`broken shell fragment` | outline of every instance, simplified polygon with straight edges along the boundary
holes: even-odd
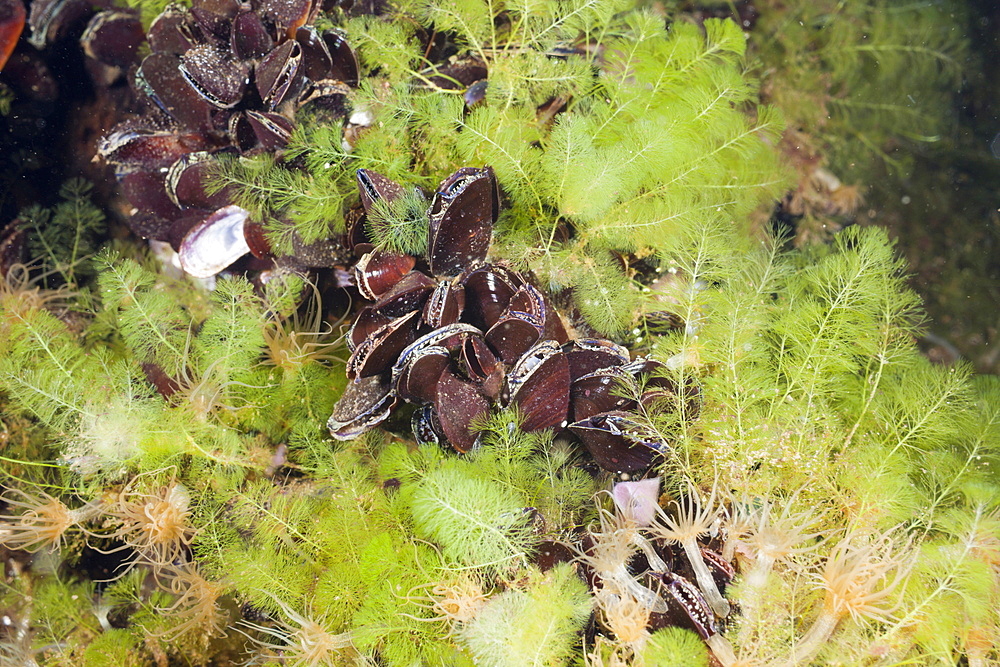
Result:
[[[228,206],[214,212],[200,224],[191,229],[183,239],[179,252],[181,267],[190,275],[200,278],[206,278],[215,275],[250,251],[244,235],[244,223],[249,215],[248,211],[237,206]]]

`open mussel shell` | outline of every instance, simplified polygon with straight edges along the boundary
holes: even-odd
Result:
[[[194,129],[210,128],[210,114],[212,107],[208,100],[191,86],[179,69],[179,60],[177,56],[165,53],[153,53],[145,58],[135,74],[135,81],[137,89],[148,96],[156,105],[182,125]]]
[[[698,587],[686,578],[673,572],[649,574],[659,582],[657,588],[660,596],[666,603],[667,609],[665,613],[653,612],[650,616],[649,629],[654,630],[669,626],[676,626],[693,630],[705,640],[718,632],[714,613]]]
[[[327,425],[332,436],[338,440],[349,440],[357,437],[388,418],[398,401],[386,377],[377,375],[360,379],[349,384],[335,406]]]
[[[384,373],[389,370],[402,350],[416,338],[416,327],[419,320],[419,311],[415,311],[394,319],[374,331],[359,344],[348,361],[346,370],[348,378],[352,379]]]
[[[442,431],[449,443],[457,450],[464,453],[471,450],[476,440],[476,435],[470,428],[470,424],[478,417],[488,412],[490,403],[480,392],[476,384],[460,377],[449,368],[444,368],[436,385],[435,410],[438,416]]]
[[[235,57],[241,60],[251,60],[261,58],[273,48],[273,40],[257,13],[253,11],[241,11],[233,18],[230,39],[230,48]]]
[[[232,108],[242,100],[247,85],[250,68],[249,63],[237,60],[228,52],[210,45],[203,45],[192,48],[180,57],[179,69],[184,78],[194,90],[212,106],[222,109]]]
[[[334,116],[346,115],[348,109],[347,98],[351,91],[350,87],[340,81],[330,79],[308,80],[299,96],[295,106],[300,109],[306,105],[311,104],[328,112],[332,112]]]
[[[357,170],[356,177],[361,201],[366,214],[370,214],[375,202],[380,201],[391,202],[405,194],[405,189],[394,181],[374,171],[362,168]]]
[[[523,416],[522,429],[531,432],[552,427],[561,428],[566,426],[569,403],[569,368],[565,355],[554,341],[542,341],[524,354],[508,375],[508,391],[511,404],[516,405]]]
[[[374,250],[362,256],[353,269],[356,285],[360,293],[364,298],[375,301],[393,287],[414,268],[416,261],[412,256],[396,253],[391,253],[378,250]]]
[[[256,67],[255,72],[257,89],[265,105],[272,111],[286,100],[295,99],[299,94],[303,81],[301,48],[296,41],[287,41],[271,50]]]
[[[246,110],[246,116],[247,120],[260,146],[266,151],[270,152],[282,149],[288,144],[294,127],[291,121],[278,113],[270,112],[259,112],[252,110]]]
[[[368,306],[360,310],[353,323],[347,337],[348,348],[353,352],[358,346],[376,330],[392,321],[393,318],[380,313],[371,306]]]
[[[127,68],[135,61],[138,48],[146,38],[140,21],[134,13],[119,11],[103,11],[93,16],[81,38],[81,43],[86,55],[103,64],[114,67]]]
[[[440,276],[456,276],[468,267],[484,262],[489,248],[492,232],[499,206],[497,186],[492,169],[488,167],[482,169],[462,168],[442,183],[432,202],[429,213],[428,254],[431,272]]]
[[[244,235],[244,224],[249,214],[246,210],[236,206],[227,206],[212,213],[201,223],[190,230],[184,238],[178,254],[182,268],[190,275],[200,278],[207,278],[215,275],[250,251]]]
[[[635,421],[635,416],[627,412],[613,411],[597,414],[569,425],[569,430],[577,436],[600,467],[611,472],[618,473],[633,472],[647,468],[651,465],[656,456],[667,451],[668,446],[654,434],[649,433]]]
[[[457,322],[460,318],[464,309],[465,299],[465,290],[461,284],[443,281],[438,283],[424,307],[422,318],[423,323],[432,328],[439,328]]]

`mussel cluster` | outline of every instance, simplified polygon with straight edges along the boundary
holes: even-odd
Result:
[[[98,153],[114,166],[123,193],[135,208],[130,225],[142,237],[169,242],[179,252],[181,265],[190,274],[207,278],[250,251],[259,258],[270,252],[258,221],[249,221],[247,211],[232,205],[230,191],[211,192],[206,189],[206,173],[221,154],[242,155],[280,150],[290,139],[295,111],[308,104],[336,116],[345,112],[345,98],[359,77],[356,55],[341,35],[333,31],[319,32],[311,24],[321,6],[312,0],[255,0],[246,4],[233,0],[195,0],[191,9],[172,4],[154,20],[146,36],[152,53],[144,58],[134,74],[135,87],[149,103],[141,118],[121,123],[101,141]]]
[[[644,358],[632,360],[627,349],[609,340],[570,337],[558,313],[527,277],[506,266],[485,261],[499,208],[499,194],[492,168],[462,168],[442,182],[430,203],[426,259],[379,250],[364,242],[354,248],[361,256],[354,269],[354,280],[362,296],[374,302],[361,310],[347,337],[351,355],[346,370],[351,380],[328,422],[331,435],[342,440],[354,438],[387,419],[401,401],[418,405],[411,422],[417,442],[446,442],[462,453],[472,449],[477,436],[472,423],[494,406],[516,406],[523,418],[522,428],[529,432],[548,428],[565,429],[576,435],[602,468],[620,473],[648,468],[654,457],[668,446],[658,434],[644,426],[632,411],[673,391],[671,384],[654,373],[661,364]],[[405,194],[402,186],[377,173],[362,168],[356,175],[365,215],[370,215],[378,202],[390,203]]]

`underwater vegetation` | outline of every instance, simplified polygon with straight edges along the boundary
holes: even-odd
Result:
[[[848,226],[820,243],[795,247],[763,222],[804,173],[781,148],[802,112],[773,92],[760,104],[756,27],[667,6],[658,13],[622,0],[504,3],[464,1],[342,5],[197,2],[190,8],[142,6],[147,25],[169,19],[189,44],[140,52],[173,93],[139,83],[140,112],[104,140],[127,200],[142,194],[174,206],[166,216],[136,205],[125,224],[164,243],[140,243],[93,203],[86,184],[68,181],[56,206],[24,209],[5,249],[0,295],[0,404],[3,408],[0,544],[6,571],[0,590],[0,665],[631,665],[992,664],[1000,660],[1000,384],[964,365],[933,366],[916,347],[925,318],[892,242],[878,227]],[[860,55],[841,63],[810,61],[845,99],[862,99],[870,59]],[[831,29],[878,34],[886,5],[872,2],[825,9]],[[190,269],[192,236],[221,224],[242,252],[201,247],[193,255],[221,262],[214,270]],[[193,129],[165,99],[209,92]],[[253,82],[222,77],[187,53],[212,51]],[[328,79],[337,104],[308,106],[299,95]],[[800,20],[801,7],[778,10],[761,3],[759,24]],[[901,78],[912,64],[906,54],[880,62],[879,76]],[[791,30],[761,35],[804,51],[810,39]],[[358,74],[333,79],[332,44]],[[298,70],[312,46],[319,55],[314,75]],[[135,221],[151,213],[156,235]]]

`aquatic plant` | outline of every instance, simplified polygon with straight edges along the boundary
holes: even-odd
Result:
[[[602,0],[515,7],[470,1],[402,3],[383,14],[351,17],[345,23],[363,74],[346,126],[303,112],[286,149],[227,162],[222,173],[291,264],[219,276],[209,285],[175,275],[132,243],[109,243],[93,263],[98,275],[59,271],[68,260],[47,254],[9,274],[0,295],[0,379],[5,411],[34,426],[31,436],[7,441],[0,536],[10,536],[12,578],[0,592],[11,621],[10,659],[58,664],[243,662],[425,664],[704,664],[710,653],[722,664],[804,664],[829,658],[849,662],[989,661],[996,658],[998,383],[927,363],[913,344],[922,316],[891,243],[880,229],[845,228],[828,245],[792,250],[748,218],[758,201],[771,202],[788,182],[773,143],[782,125],[771,110],[755,107],[757,90],[746,72],[745,36],[734,22],[659,16]],[[302,238],[340,248],[340,229],[381,252],[407,251],[436,265],[427,199],[410,186],[434,187],[449,175],[487,174],[495,171],[503,203],[491,252],[495,275],[516,271],[578,340],[598,329],[617,339],[604,348],[653,356],[638,378],[602,392],[632,411],[604,423],[607,433],[660,444],[642,465],[607,471],[560,423],[525,432],[526,407],[485,410],[462,423],[470,436],[465,454],[409,439],[405,414],[396,413],[351,441],[333,441],[325,425],[355,370],[335,328],[355,317],[340,289],[350,266],[315,274],[292,262]],[[659,479],[676,497],[647,500],[646,521],[599,493],[627,481]],[[358,168],[400,183],[401,197],[371,206],[365,227],[355,228]],[[67,229],[85,228],[81,207],[69,207]]]

